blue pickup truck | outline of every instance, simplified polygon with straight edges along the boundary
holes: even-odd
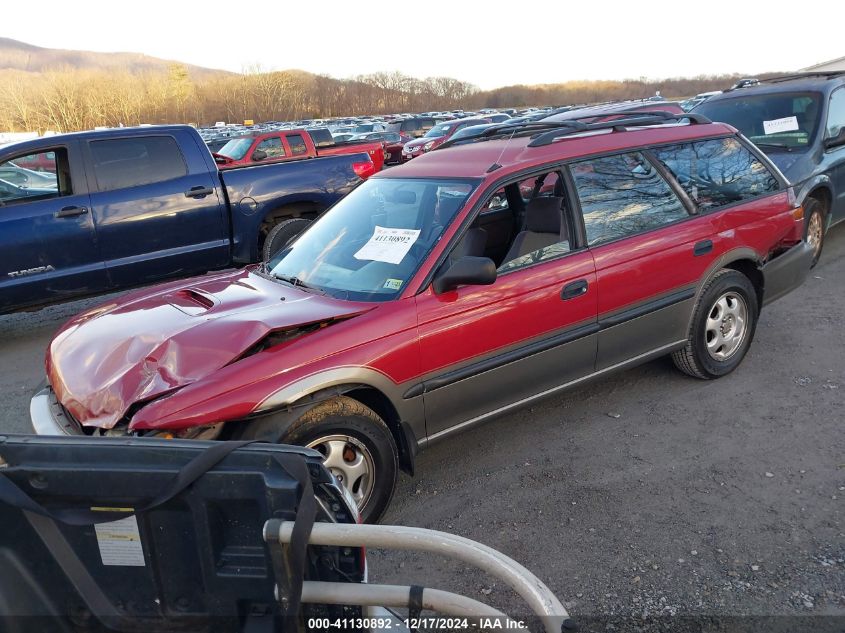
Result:
[[[92,131],[40,138],[0,148],[0,314],[152,282],[168,277],[183,276],[258,261],[265,235],[276,225],[291,218],[314,218],[372,173],[372,162],[366,153],[334,156],[220,171],[198,133],[190,126],[150,126]]]

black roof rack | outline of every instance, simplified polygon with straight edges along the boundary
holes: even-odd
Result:
[[[837,71],[832,70],[828,71],[814,71],[794,73],[764,78],[761,79],[755,78],[742,79],[726,91],[732,91],[738,89],[755,86],[766,83],[779,83],[783,82],[803,79],[816,78],[832,79],[840,76],[845,75],[845,71],[841,70]]]
[[[510,136],[535,135],[527,147],[537,147],[550,144],[560,137],[582,132],[605,129],[616,131],[624,131],[630,127],[657,125],[671,121],[686,121],[690,124],[708,124],[712,121],[701,114],[687,113],[678,114],[664,111],[623,110],[604,114],[600,113],[585,113],[582,118],[595,118],[605,116],[621,117],[612,120],[592,123],[585,123],[576,118],[565,121],[540,121],[512,124],[504,123],[488,127],[477,135],[446,141],[437,149],[443,149],[450,146],[477,142]]]

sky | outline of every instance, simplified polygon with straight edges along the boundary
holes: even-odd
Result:
[[[449,76],[489,89],[505,85],[551,83],[585,79],[661,78],[729,73],[754,74],[767,71],[791,71],[845,55],[845,38],[826,36],[814,26],[844,23],[845,3],[840,0],[804,0],[798,5],[777,0],[711,0],[702,2],[607,0],[570,2],[566,0],[475,0],[471,2],[435,0],[328,0],[301,2],[286,0],[206,1],[182,0],[40,0],[36,4],[17,2],[4,6],[0,35],[40,46],[105,52],[126,51],[238,72],[257,64],[264,70],[299,69],[344,78],[380,71],[399,71],[416,77]]]

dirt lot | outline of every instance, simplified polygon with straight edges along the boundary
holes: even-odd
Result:
[[[803,288],[764,310],[749,357],[732,376],[715,382],[700,382],[677,373],[669,360],[660,360],[543,402],[436,445],[419,456],[417,478],[403,478],[386,521],[446,530],[482,541],[515,557],[549,584],[576,617],[587,618],[587,628],[603,628],[592,617],[611,617],[611,624],[626,629],[619,616],[746,616],[728,621],[737,627],[756,621],[747,616],[840,616],[836,618],[775,618],[765,629],[769,630],[845,630],[845,413],[845,231],[845,227],[830,234],[823,259]],[[41,377],[43,351],[53,330],[68,316],[94,302],[86,301],[0,318],[0,432],[28,432],[28,399]],[[488,578],[420,555],[370,553],[372,580],[414,582],[429,586],[458,589],[521,615],[516,598]],[[684,620],[692,631],[698,621]],[[681,619],[668,624],[677,631]]]

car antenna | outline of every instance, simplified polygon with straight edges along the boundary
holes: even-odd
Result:
[[[489,174],[503,167],[499,162],[507,148],[514,136],[518,128],[514,128],[514,129],[501,151],[499,157],[494,162],[485,172]]]

